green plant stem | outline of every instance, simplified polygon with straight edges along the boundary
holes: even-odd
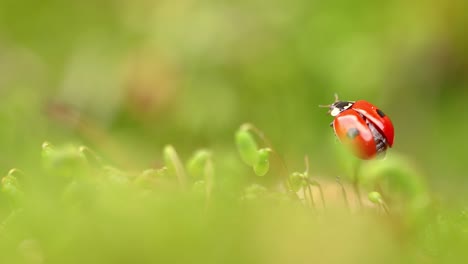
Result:
[[[214,166],[211,157],[206,161],[206,162],[204,170],[206,187],[205,192],[206,190],[205,211],[207,211],[210,205],[211,201],[211,197],[214,185]]]
[[[311,207],[314,208],[316,208],[315,203],[313,196],[312,189],[310,185],[311,184],[307,184],[307,189],[309,194]],[[305,169],[304,174],[307,178],[308,177],[310,165],[309,164],[309,159],[308,155],[305,155],[304,157],[304,161]]]
[[[336,177],[336,180],[339,185],[340,185],[342,194],[345,204],[349,211],[350,210],[351,210],[347,196],[346,190],[345,189],[340,179],[340,177]]]
[[[307,198],[306,188],[302,188],[303,196],[304,200],[304,204],[307,205],[309,205],[310,207],[310,203],[308,197]]]
[[[310,185],[307,185],[308,193],[309,193],[310,201],[312,208],[316,209],[314,208],[316,208],[315,203],[313,196],[312,189]]]
[[[326,207],[325,199],[324,197],[324,193],[322,188],[320,184],[315,180],[310,180],[309,183],[313,186],[317,187],[319,190],[322,202],[322,205],[325,210]]]
[[[304,175],[308,176],[309,172],[309,159],[308,155],[305,155],[304,158],[305,170]]]
[[[170,151],[168,153],[170,159],[174,168],[176,176],[178,180],[179,184],[182,188],[182,189],[186,189],[187,187],[187,177],[184,168],[180,159],[176,151],[173,147],[169,145],[168,147]]]
[[[23,209],[16,209],[12,211],[11,212],[1,223],[0,221],[0,237],[1,237],[5,234],[2,232],[4,232],[6,228],[10,223],[14,221],[18,214],[22,213]]]
[[[14,175],[19,173],[22,176],[26,175],[25,174],[22,170],[15,168],[11,168],[13,169],[10,169],[7,175],[9,175],[14,176]]]
[[[102,159],[95,151],[90,148],[86,146],[80,146],[79,148],[79,152],[80,152],[87,157],[86,153],[89,153],[90,155],[98,166],[103,166],[104,164],[103,160]]]
[[[361,166],[361,160],[360,162],[359,160],[355,162],[353,168],[353,187],[356,197],[357,195],[357,200],[360,208],[364,207],[363,206],[363,203],[361,198],[359,177],[359,173]]]
[[[391,214],[390,213],[390,211],[388,205],[382,200],[380,201],[379,202],[380,205],[384,210],[387,215]]]

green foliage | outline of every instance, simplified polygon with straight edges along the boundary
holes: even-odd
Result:
[[[18,180],[16,176],[14,175],[18,173],[18,169],[11,169],[6,176],[1,179],[1,192],[6,195],[6,196],[9,200],[12,206],[16,207],[19,205],[20,201],[23,197],[23,192]]]
[[[290,188],[294,191],[296,192],[300,190],[302,188],[307,186],[308,184],[307,176],[304,173],[294,172],[289,177]]]
[[[280,1],[191,1],[81,1],[72,5],[67,1],[31,1],[3,0],[0,6],[0,168],[3,173],[0,194],[0,263],[312,263],[464,263],[468,259],[466,150],[468,146],[462,135],[468,130],[468,89],[467,14],[467,1]],[[333,119],[316,105],[328,103],[334,91],[344,100],[368,100],[383,110],[395,124],[395,144],[382,161],[359,162],[335,138],[329,124]],[[243,139],[233,145],[232,134],[242,120],[250,120],[268,132],[268,138],[252,126],[242,126]],[[300,162],[306,152],[314,167],[303,172]],[[371,204],[365,194],[379,192],[379,204]],[[259,149],[271,148],[269,159],[259,159]],[[54,144],[46,144],[41,155],[39,145],[46,139]],[[207,145],[208,154],[192,151]],[[319,196],[328,207],[320,207]],[[339,176],[343,188],[334,180]],[[20,169],[7,173],[13,166]]]
[[[211,153],[207,150],[197,150],[189,160],[186,165],[188,173],[195,179],[200,179],[201,177],[202,179],[205,174],[205,170],[206,164],[211,157]]]
[[[242,159],[246,164],[250,166],[254,166],[257,162],[259,153],[257,144],[252,134],[245,127],[241,127],[236,133],[235,137],[236,145]]]
[[[87,164],[87,160],[85,156],[81,150],[77,147],[72,145],[67,145],[56,147],[52,146],[50,143],[46,142],[42,144],[42,155],[43,167],[47,170],[62,177],[67,178],[72,177],[78,175],[77,170],[82,170]]]
[[[160,169],[149,169],[145,170],[139,175],[135,178],[134,183],[137,186],[144,189],[150,189],[154,188],[158,181],[159,180],[160,181],[165,178],[167,177],[167,169],[168,168],[164,167]]]
[[[183,187],[185,187],[187,179],[184,167],[183,168],[182,163],[174,147],[170,145],[168,145],[164,148],[163,153],[163,155],[165,164],[168,169],[168,173],[173,176],[177,178],[179,184]]]
[[[263,176],[269,171],[270,165],[269,156],[271,152],[271,149],[267,148],[262,149],[258,150],[257,159],[253,167],[254,168],[254,172],[259,176]]]
[[[186,169],[174,148],[169,145],[164,148],[162,158],[165,166],[155,169],[146,169],[139,173],[121,169],[105,163],[101,159],[91,167],[83,150],[98,156],[88,148],[66,145],[54,147],[49,143],[43,145],[42,153],[43,175],[49,180],[26,191],[20,186],[18,176],[26,182],[32,180],[28,175],[14,168],[2,180],[2,197],[11,200],[8,207],[0,206],[3,217],[0,227],[0,237],[7,238],[0,243],[4,259],[10,262],[37,261],[48,259],[63,263],[100,263],[108,261],[125,259],[142,263],[179,259],[186,260],[183,256],[179,256],[180,250],[190,254],[190,262],[218,263],[228,257],[235,263],[259,257],[259,263],[270,263],[271,257],[291,257],[304,261],[310,259],[310,251],[287,251],[280,253],[269,250],[267,254],[260,248],[269,245],[282,248],[286,245],[311,245],[318,246],[324,243],[336,244],[335,237],[328,235],[339,229],[344,238],[354,237],[349,243],[354,242],[364,232],[379,234],[373,240],[379,243],[365,246],[374,253],[358,254],[357,263],[388,255],[396,256],[402,252],[394,248],[384,249],[383,245],[394,246],[386,221],[405,224],[400,232],[409,232],[410,239],[419,241],[418,250],[429,250],[441,256],[443,247],[434,246],[434,240],[468,228],[468,221],[437,222],[427,214],[422,219],[421,203],[422,196],[428,198],[423,185],[415,179],[415,173],[398,158],[364,164],[359,179],[362,187],[379,187],[390,201],[388,205],[379,192],[373,191],[368,194],[368,199],[384,210],[387,214],[377,214],[382,221],[369,220],[365,211],[354,214],[344,208],[338,209],[339,217],[329,213],[324,201],[332,198],[324,195],[319,179],[310,177],[309,160],[305,158],[305,173],[293,172],[288,177],[286,189],[256,183],[245,185],[241,193],[230,196],[233,192],[230,185],[218,185],[224,174],[214,170],[214,155],[211,150],[200,150],[188,159]],[[256,174],[263,177],[269,170],[271,148],[257,149],[257,160],[253,167]],[[226,247],[233,240],[248,247],[220,253],[220,257],[211,255],[214,245]],[[323,207],[317,208],[310,187],[320,190]],[[194,180],[185,179],[185,168]],[[442,232],[446,225],[450,225],[450,233]],[[257,247],[261,243],[257,253],[246,248]],[[271,171],[272,177],[276,174],[282,175],[283,171]],[[248,226],[261,230],[260,234],[252,231]],[[152,254],[151,248],[164,253]],[[297,195],[301,189],[305,195],[301,198]],[[363,209],[367,212],[374,212],[371,207]],[[418,259],[419,253],[408,257]],[[314,256],[323,257],[318,250]]]
[[[264,137],[263,133],[251,124],[243,124],[235,134],[235,140],[238,151],[242,159],[245,163],[253,168],[254,172],[257,176],[265,176],[268,172],[270,168],[270,160],[269,162],[270,154],[274,151],[268,147],[259,149],[257,143],[254,138],[251,132],[253,132],[259,136],[266,144],[267,142]]]
[[[371,192],[368,194],[368,198],[372,203],[376,204],[379,204],[383,202],[382,197],[380,193],[373,191],[375,192]]]
[[[411,225],[417,222],[424,220],[428,211],[431,201],[427,188],[419,173],[411,166],[407,159],[404,159],[396,154],[391,155],[384,160],[374,160],[364,164],[361,169],[360,182],[365,188],[370,189],[380,188],[383,195],[389,196],[385,201],[392,205],[392,210],[396,213],[401,214]]]

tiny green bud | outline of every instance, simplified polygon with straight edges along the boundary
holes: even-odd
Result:
[[[17,177],[15,177],[11,175],[8,175],[3,178],[2,178],[1,182],[2,188],[1,187],[2,192],[3,192],[9,195],[13,196],[19,193],[19,184],[16,178]]]
[[[56,174],[67,178],[73,175],[80,175],[77,172],[85,168],[86,163],[87,165],[87,160],[84,154],[78,148],[73,145],[65,145],[58,147],[52,147],[50,143],[46,142],[42,146],[42,159],[44,168],[48,170],[52,171]]]
[[[257,162],[258,155],[257,151],[258,147],[256,142],[254,138],[249,131],[245,128],[240,128],[236,133],[235,137],[236,145],[242,159],[247,165],[252,166]]]
[[[371,192],[368,194],[368,198],[372,203],[377,204],[381,204],[383,200],[382,199],[381,193],[373,191],[375,192]]]
[[[290,188],[295,192],[299,191],[301,188],[307,185],[306,176],[304,173],[294,172],[289,176],[289,180]]]
[[[271,149],[267,148],[262,149],[258,150],[257,159],[257,161],[254,166],[254,172],[259,176],[264,176],[269,170],[269,155],[271,151]]]
[[[164,162],[169,172],[175,174],[176,169],[175,158],[176,156],[177,158],[177,154],[173,146],[169,145],[168,145],[164,147],[163,154]]]
[[[90,148],[86,146],[80,146],[78,149],[78,150],[86,159],[88,161],[93,165],[96,167],[101,167],[105,164],[104,163],[102,159],[95,151]]]
[[[53,149],[51,143],[50,143],[46,141],[42,145],[42,150],[41,154],[43,159],[45,159],[49,158],[53,151]]]
[[[163,153],[163,157],[168,171],[170,175],[174,175],[176,176],[178,181],[181,186],[186,187],[186,176],[185,171],[178,155],[174,147],[170,145],[168,145],[164,148]]]
[[[9,172],[6,176],[1,179],[1,191],[8,196],[11,200],[11,201],[15,202],[17,201],[22,197],[23,193],[21,190],[21,187],[17,179],[14,175],[14,173],[18,171],[17,169],[13,169],[9,171]]]
[[[190,159],[187,163],[187,170],[190,175],[194,178],[202,178],[204,174],[205,167],[206,161],[210,158],[211,154],[209,151],[205,150],[198,150]]]

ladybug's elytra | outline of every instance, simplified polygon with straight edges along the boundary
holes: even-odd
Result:
[[[353,101],[339,101],[335,94],[335,102],[329,106],[329,113],[335,117],[331,125],[334,129],[336,135],[342,143],[351,146],[356,156],[362,159],[371,159],[378,155],[383,155],[388,148],[393,146],[394,136],[394,128],[390,118],[383,113],[380,109],[368,102],[363,100]]]

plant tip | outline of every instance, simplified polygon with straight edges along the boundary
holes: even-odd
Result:
[[[43,142],[41,147],[43,148],[41,149],[45,149],[53,146],[52,145],[50,142],[46,141],[44,142]]]

